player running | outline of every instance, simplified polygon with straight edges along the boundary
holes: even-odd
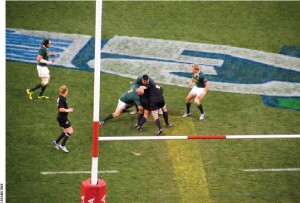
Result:
[[[69,152],[65,146],[67,141],[73,132],[73,129],[69,120],[68,119],[68,114],[69,112],[73,112],[73,108],[68,108],[67,100],[66,98],[68,94],[68,90],[66,86],[64,85],[60,87],[59,92],[60,94],[57,100],[58,111],[57,120],[59,124],[60,127],[64,128],[64,131],[60,133],[60,134],[54,142],[53,140],[53,144],[54,146],[57,150],[61,149],[65,152],[67,153]],[[63,138],[62,144],[59,144],[59,143]]]
[[[38,74],[41,79],[42,82],[37,84],[36,86],[30,89],[27,89],[26,92],[29,96],[29,99],[32,100],[32,95],[35,90],[41,88],[41,92],[39,94],[38,99],[49,99],[49,97],[43,95],[46,88],[50,81],[50,74],[49,70],[47,66],[48,65],[52,64],[52,61],[49,60],[49,56],[57,56],[56,54],[52,53],[50,53],[48,49],[49,49],[51,42],[49,39],[45,39],[42,43],[38,52],[37,61],[38,62],[37,67]]]
[[[126,110],[135,105],[136,104],[139,110],[140,111],[144,110],[143,109],[141,105],[140,99],[140,95],[143,95],[145,87],[138,87],[140,86],[135,83],[132,83],[129,90],[121,95],[120,100],[119,98],[118,104],[115,110],[115,112],[110,114],[100,121],[99,122],[100,125],[104,125],[104,123],[110,119],[114,118],[120,115],[121,113],[126,112]]]
[[[187,87],[190,88],[195,81],[195,83],[196,86],[193,87],[186,98],[186,111],[182,117],[186,117],[191,115],[190,111],[191,101],[194,97],[196,97],[195,98],[194,102],[200,111],[200,115],[199,120],[203,120],[205,115],[201,101],[204,97],[205,96],[207,91],[208,91],[209,84],[203,73],[200,70],[200,68],[198,64],[193,64],[192,67],[192,71],[193,75],[191,81],[188,85]]]
[[[163,89],[158,85],[150,83],[147,89],[149,90],[149,104],[150,110],[154,119],[154,121],[157,126],[159,130],[157,134],[157,136],[161,135],[163,133],[163,129],[161,125],[161,123],[158,116],[158,110],[161,108],[163,112],[163,115],[165,122],[167,128],[174,126],[170,123],[169,122],[168,117],[168,113],[165,101],[163,95]],[[136,128],[140,131],[142,126],[146,121],[149,115],[149,110],[145,109],[144,111],[144,115],[139,122]]]

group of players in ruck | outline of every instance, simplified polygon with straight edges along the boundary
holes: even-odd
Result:
[[[158,128],[157,136],[161,135],[163,131],[162,125],[159,119],[159,111],[161,108],[166,127],[168,128],[173,126],[169,121],[168,117],[168,113],[166,105],[163,94],[163,89],[159,85],[154,82],[154,80],[147,75],[143,75],[142,77],[138,77],[135,82],[131,83],[129,90],[122,94],[119,99],[117,107],[114,113],[111,113],[102,120],[98,122],[102,125],[110,119],[114,118],[118,116],[122,113],[127,112],[129,108],[135,105],[138,112],[137,122],[134,127],[139,131],[142,131],[141,127],[144,125],[151,112],[155,123]],[[204,120],[204,112],[203,107],[200,101],[205,96],[208,89],[208,82],[204,75],[200,70],[199,64],[192,64],[192,78],[190,82],[187,87],[190,88],[194,82],[196,84],[189,93],[186,99],[186,111],[182,117],[186,117],[191,115],[190,108],[192,99],[195,98],[194,104],[199,108],[200,114],[199,120]]]
[[[168,113],[165,101],[163,95],[163,89],[159,85],[154,82],[154,80],[147,75],[143,75],[142,77],[138,77],[135,82],[132,82],[129,89],[124,93],[123,93],[119,99],[117,107],[114,113],[110,114],[100,121],[100,125],[102,125],[110,119],[114,118],[118,116],[122,113],[127,111],[130,107],[136,106],[138,114],[137,122],[134,127],[139,131],[142,131],[141,127],[147,120],[151,112],[154,119],[155,124],[157,125],[158,129],[157,135],[162,135],[163,130],[158,114],[159,109],[162,109],[163,113],[164,120],[167,128],[172,127],[172,125],[168,120]]]

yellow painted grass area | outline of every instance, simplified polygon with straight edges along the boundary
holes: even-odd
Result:
[[[167,141],[169,153],[173,162],[173,166],[182,200],[182,202],[187,203],[211,202],[202,161],[200,153],[199,145],[196,140],[171,140]],[[169,134],[173,133],[179,135],[195,135],[194,125],[191,118],[172,117],[171,123],[175,126],[172,128],[168,129]]]

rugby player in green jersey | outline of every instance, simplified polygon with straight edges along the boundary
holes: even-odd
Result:
[[[142,111],[143,109],[141,105],[140,98],[140,96],[144,94],[144,91],[145,87],[141,86],[141,87],[137,84],[136,83],[132,83],[129,89],[129,90],[122,94],[120,98],[119,99],[118,104],[115,110],[115,112],[110,114],[100,121],[99,122],[100,125],[104,125],[104,123],[108,120],[116,117],[120,115],[121,113],[126,112],[126,110],[135,105],[138,107],[139,111]]]
[[[200,111],[200,115],[199,119],[202,120],[204,119],[204,115],[205,115],[201,101],[204,97],[205,96],[207,91],[208,91],[209,84],[203,73],[200,70],[200,68],[198,64],[193,64],[192,67],[192,71],[193,75],[191,81],[188,85],[187,87],[190,88],[195,81],[195,83],[196,86],[193,87],[186,98],[186,111],[182,117],[186,117],[191,115],[190,111],[191,101],[195,96],[195,98],[194,102]]]
[[[39,94],[38,99],[49,99],[49,97],[43,95],[46,88],[50,81],[50,74],[49,70],[47,66],[48,65],[52,64],[52,61],[49,60],[49,56],[56,56],[56,54],[52,53],[50,53],[48,49],[49,49],[51,42],[49,39],[45,39],[42,43],[38,52],[37,61],[38,62],[37,67],[38,74],[41,79],[42,82],[37,84],[36,86],[30,89],[27,89],[26,92],[29,96],[29,99],[32,100],[32,93],[37,89],[41,88],[41,92]]]

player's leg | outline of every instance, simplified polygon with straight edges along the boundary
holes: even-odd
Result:
[[[195,99],[195,104],[198,108],[200,112],[200,115],[199,120],[203,120],[205,115],[202,103],[201,102],[202,99],[205,95],[205,93],[204,93],[202,88],[201,88],[198,93]]]
[[[59,143],[64,136],[65,136],[65,132],[63,132],[65,131],[61,132],[57,138],[57,139],[52,142],[54,146],[58,151],[59,149]],[[59,120],[61,119],[57,118],[57,121],[60,127],[65,128],[65,126],[66,122],[63,120]]]
[[[192,94],[192,91],[191,91],[186,98],[186,111],[184,115],[181,117],[186,117],[191,115],[190,111],[191,101],[195,96],[193,92]]]
[[[100,125],[102,125],[107,121],[118,116],[122,113],[124,109],[120,107],[117,107],[114,112],[115,113],[112,113],[107,116],[102,120],[100,121]]]
[[[163,129],[161,125],[161,123],[158,116],[158,109],[150,111],[152,112],[152,115],[154,119],[154,121],[159,130],[157,133],[157,136],[161,135],[163,133]]]
[[[110,114],[100,121],[99,122],[100,125],[104,125],[105,122],[113,118],[119,116],[125,109],[126,111],[126,108],[127,104],[123,102],[120,100],[119,99],[118,104],[114,112],[115,113],[112,113]]]
[[[41,77],[42,82],[41,83],[42,87],[41,88],[41,92],[39,94],[38,98],[41,99],[49,99],[49,98],[48,96],[44,96],[44,93],[50,81],[50,78],[48,77]]]
[[[168,113],[167,107],[164,101],[162,104],[164,106],[159,109],[162,109],[163,113],[163,117],[167,128],[174,126],[170,123],[169,124]]]
[[[38,74],[41,80],[41,82],[39,83],[34,87],[26,90],[26,92],[29,96],[29,99],[32,100],[32,93],[37,89],[42,88],[41,92],[38,97],[40,99],[47,99],[50,97],[44,96],[43,95],[43,94],[50,80],[50,76],[49,69],[47,67],[43,67],[38,65],[37,68]]]
[[[66,127],[64,131],[65,135],[64,137],[61,145],[59,145],[60,149],[61,149],[65,152],[67,152],[65,153],[69,152],[66,147],[66,143],[67,141],[73,133],[73,129],[72,126],[71,126],[67,128]]]
[[[144,115],[145,111],[145,109],[141,110],[143,111],[138,110],[137,122],[136,123],[134,126],[134,128],[138,128],[140,122]]]
[[[40,67],[39,70],[39,77],[40,77],[42,81],[41,85],[42,84],[41,92],[39,94],[38,98],[41,99],[49,99],[49,97],[48,96],[44,96],[44,93],[47,87],[50,82],[50,72],[48,68],[48,67],[44,66],[46,67]]]
[[[68,152],[68,150],[64,147],[67,140],[73,132],[73,127],[72,129],[70,121],[64,119],[60,120],[58,118],[57,122],[58,121],[60,127],[64,128],[64,131],[60,133],[56,140],[53,141],[53,144],[56,149],[59,150],[60,147],[63,151]],[[63,141],[61,145],[59,143],[63,138]]]
[[[143,125],[147,120],[150,114],[150,101],[148,97],[142,97],[141,100],[141,105],[143,109],[143,113],[140,117],[136,126],[135,127],[138,131],[142,131],[141,127],[143,126]]]
[[[149,116],[150,112],[150,110],[146,109],[144,109],[144,112],[142,117],[139,121],[138,125],[136,127],[138,131],[142,131],[141,127],[144,125],[144,122],[145,124]]]

